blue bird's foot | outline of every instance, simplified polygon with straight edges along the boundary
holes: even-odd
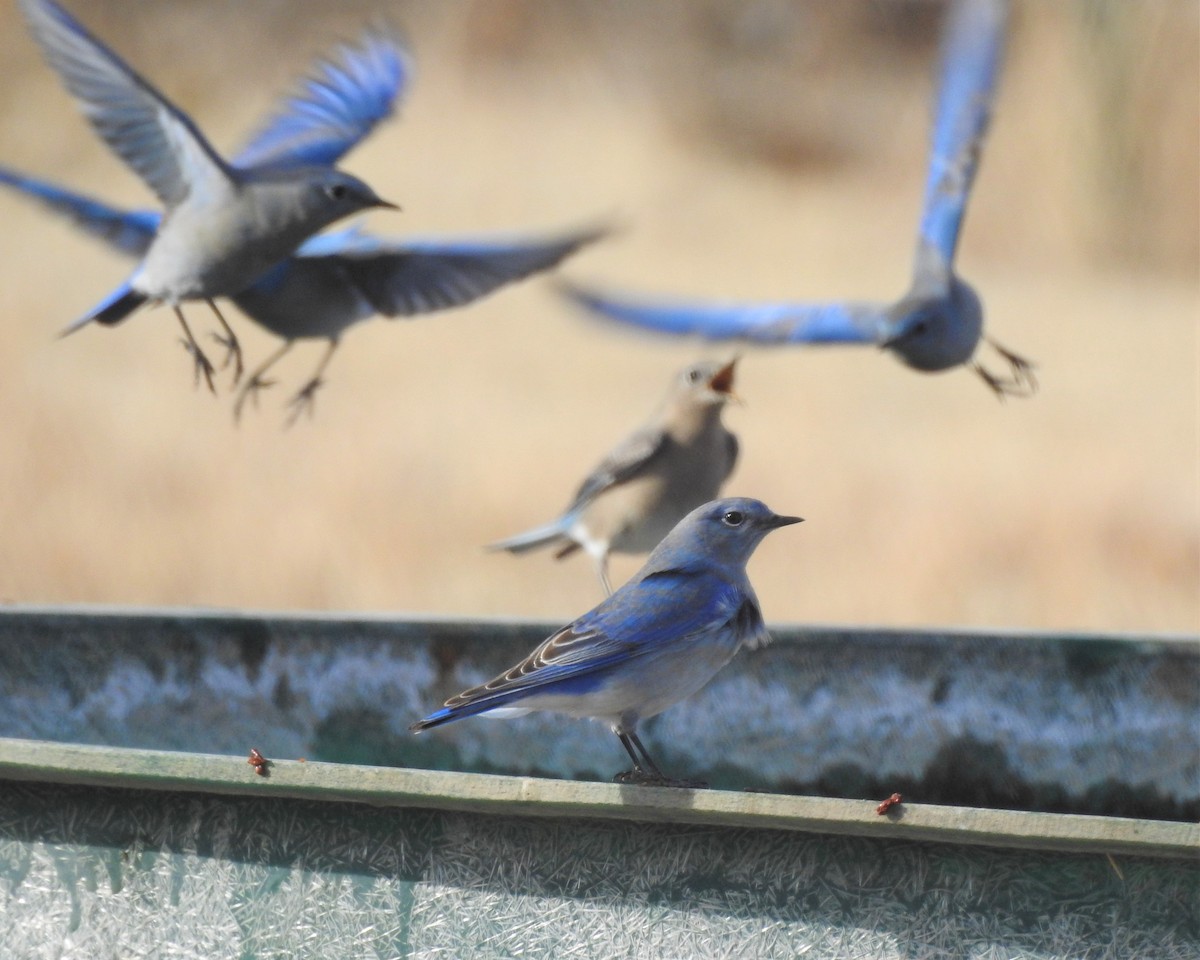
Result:
[[[990,338],[986,338],[986,342],[1009,364],[1010,371],[1007,376],[994,374],[977,362],[973,365],[973,369],[995,393],[999,399],[1003,400],[1010,396],[1024,398],[1030,397],[1037,392],[1038,384],[1034,373],[1035,365],[1026,359],[1006,349]]]
[[[234,407],[234,420],[239,423],[243,408],[247,399],[252,399],[256,410],[258,406],[258,391],[275,385],[278,381],[271,379],[265,379],[259,371],[244,383],[238,394]]]
[[[236,387],[241,379],[244,370],[242,352],[239,341],[231,327],[214,301],[210,298],[207,302],[225,331],[223,335],[213,334],[213,340],[225,347],[226,353],[221,369],[227,368],[232,361],[235,365],[232,386]]]
[[[624,785],[655,786],[688,789],[708,789],[708,783],[704,781],[670,778],[658,771],[650,772],[639,768],[616,774],[613,782]]]
[[[228,335],[216,334],[211,334],[213,340],[225,348],[225,356],[221,364],[221,370],[226,369],[233,362],[234,368],[232,386],[236,387],[242,378],[244,367],[240,343],[231,330]]]
[[[707,789],[708,783],[701,781],[671,778],[665,775],[649,755],[644,745],[634,730],[630,729],[625,731],[617,730],[617,736],[633,762],[633,769],[617,774],[613,781],[620,784],[671,787],[690,789]]]
[[[314,377],[294,396],[288,402],[287,406],[290,412],[285,423],[285,427],[289,428],[293,426],[303,412],[307,411],[310,418],[313,416],[315,408],[315,393],[326,382],[318,377]]]
[[[180,338],[180,342],[192,358],[194,366],[194,386],[198,387],[202,375],[211,393],[215,395],[216,391],[213,379],[215,368],[196,342],[185,338]]]

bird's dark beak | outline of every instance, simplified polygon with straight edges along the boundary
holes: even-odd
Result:
[[[805,518],[793,516],[774,515],[765,522],[769,529],[774,529],[785,526],[803,522]]]
[[[735,355],[728,363],[717,371],[710,380],[709,388],[715,392],[723,395],[736,402],[741,402],[741,398],[734,392],[733,387],[735,375],[735,368],[740,356]]]
[[[373,206],[381,208],[399,211],[403,209],[398,205],[380,198],[376,198]]]

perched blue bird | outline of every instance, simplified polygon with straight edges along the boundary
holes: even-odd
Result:
[[[745,305],[637,300],[575,285],[564,285],[563,292],[583,307],[606,318],[647,329],[674,334],[697,334],[715,340],[741,340],[771,344],[874,344],[890,351],[909,367],[926,372],[942,371],[971,362],[983,333],[983,311],[979,296],[954,270],[954,257],[965,209],[990,116],[994,90],[998,77],[1007,20],[1006,0],[960,0],[952,7],[943,40],[940,88],[912,282],[909,291],[894,304],[850,301]],[[985,338],[1010,367],[1006,374],[994,374],[976,360],[970,366],[998,396],[1029,396],[1037,389],[1031,362]]]
[[[317,81],[283,108],[248,148],[249,163],[229,164],[218,155],[192,121],[52,0],[19,0],[32,34],[99,135],[155,192],[167,212],[132,277],[68,330],[96,321],[108,325],[118,323],[144,303],[170,304],[180,322],[197,371],[212,389],[213,367],[192,334],[179,305],[186,300],[207,300],[226,330],[225,343],[240,375],[241,351],[234,333],[213,303],[215,297],[237,294],[329,223],[372,207],[393,207],[360,180],[333,168],[330,164],[373,126],[380,98],[361,97],[364,76],[370,82],[375,64],[361,63],[362,71]],[[386,61],[388,52],[376,47],[367,56],[380,52]]]
[[[310,238],[292,255],[231,298],[243,313],[285,342],[243,382],[234,406],[239,417],[246,400],[271,383],[264,375],[299,339],[325,339],[329,344],[316,372],[290,400],[292,423],[304,408],[310,409],[326,368],[346,329],[375,315],[409,317],[465,305],[505,285],[552,268],[585,245],[603,236],[603,229],[589,228],[543,236],[497,236],[489,238],[391,239],[373,237],[356,227]],[[23,193],[121,253],[143,255],[153,241],[161,219],[157,212],[122,210],[48,182],[0,166],[0,183]]]
[[[706,503],[685,516],[653,551],[641,571],[598,606],[548,638],[523,661],[488,682],[449,699],[443,708],[410,726],[414,733],[469,716],[513,717],[538,709],[597,719],[609,725],[633,760],[632,770],[617,777],[618,782],[663,785],[698,785],[667,778],[648,754],[636,732],[638,721],[655,715],[700,689],[743,647],[755,648],[770,641],[745,565],[761,540],[775,528],[799,522],[802,518],[776,515],[762,501],[746,498],[727,498]]]

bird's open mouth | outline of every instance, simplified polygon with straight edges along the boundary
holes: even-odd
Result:
[[[733,397],[733,388],[735,368],[738,358],[734,357],[731,361],[715,373],[708,384],[713,391]]]

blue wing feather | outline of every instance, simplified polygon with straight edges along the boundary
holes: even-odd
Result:
[[[133,256],[142,256],[152,243],[161,219],[160,214],[154,211],[131,211],[115,208],[87,196],[67,190],[49,182],[21,174],[0,166],[0,184],[11,187],[37,201],[48,210],[65,218],[79,228],[103,241],[121,253]]]
[[[943,36],[940,77],[920,233],[918,265],[931,255],[937,256],[943,271],[948,273],[954,257],[965,210],[990,117],[1003,54],[1007,14],[1006,0],[961,0],[952,7]]]
[[[341,46],[331,58],[319,62],[297,91],[280,103],[277,109],[234,160],[237,167],[264,166],[281,167],[311,165],[332,166],[366,137],[380,122],[390,117],[410,82],[413,69],[408,54],[396,38],[386,32],[370,31],[357,44]]]
[[[884,305],[869,302],[835,301],[820,303],[734,304],[635,300],[573,285],[561,284],[562,292],[571,300],[595,315],[648,330],[679,335],[696,335],[713,340],[740,340],[762,343],[799,343],[822,344],[876,343],[880,341],[887,324]]]

